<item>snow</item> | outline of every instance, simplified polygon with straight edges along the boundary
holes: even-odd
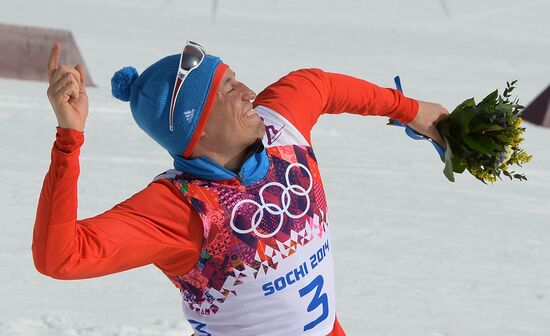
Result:
[[[440,103],[450,109],[471,96],[480,99],[509,80],[519,79],[517,93],[524,104],[529,102],[548,85],[550,44],[548,16],[550,1],[474,0],[407,1],[247,0],[221,1],[213,18],[211,1],[120,1],[92,0],[1,1],[0,22],[72,30],[97,87],[89,88],[90,110],[81,160],[82,172],[79,182],[80,219],[103,212],[144,187],[157,174],[171,167],[170,157],[134,125],[128,105],[111,98],[109,79],[116,70],[130,64],[141,70],[164,55],[178,52],[188,38],[202,43],[211,53],[219,55],[236,71],[238,78],[257,91],[290,71],[302,67],[315,67],[360,77],[391,88],[393,75],[401,75],[406,95]],[[327,192],[332,229],[337,285],[337,314],[348,335],[503,335],[546,335],[550,329],[550,206],[550,130],[527,124],[525,148],[535,159],[521,170],[530,180],[523,182],[506,180],[487,187],[468,175],[457,176],[457,183],[449,183],[442,174],[443,166],[429,143],[412,141],[398,128],[385,126],[385,118],[365,118],[345,115],[321,117],[312,137]],[[46,96],[46,83],[0,79],[0,205],[2,234],[0,240],[0,335],[184,335],[192,333],[182,314],[178,291],[153,265],[88,281],[59,281],[41,275],[34,269],[30,247],[36,206],[54,138],[56,121]]]

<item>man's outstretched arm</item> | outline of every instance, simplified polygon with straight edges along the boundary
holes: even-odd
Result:
[[[326,72],[319,69],[303,69],[292,72],[267,88],[258,95],[254,105],[263,105],[279,112],[289,120],[299,129],[306,139],[310,142],[310,132],[320,115],[327,114],[350,113],[364,115],[386,116],[408,124],[419,132],[432,138],[443,145],[443,141],[435,128],[437,122],[448,115],[448,111],[440,105],[416,100],[406,97],[399,91],[387,88],[383,88],[364,80],[346,75]]]

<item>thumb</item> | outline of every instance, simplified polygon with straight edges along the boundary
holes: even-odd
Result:
[[[85,74],[85,69],[83,65],[82,64],[78,64],[75,68],[80,74],[80,81],[82,86],[85,86],[86,75]]]

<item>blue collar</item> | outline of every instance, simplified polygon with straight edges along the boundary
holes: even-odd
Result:
[[[202,179],[218,181],[236,178],[240,180],[243,184],[248,185],[254,184],[262,179],[266,176],[269,166],[269,158],[263,145],[261,142],[251,150],[246,160],[237,173],[219,165],[207,157],[203,156],[193,159],[185,159],[181,156],[171,154],[174,160],[174,165],[175,169],[182,172]]]

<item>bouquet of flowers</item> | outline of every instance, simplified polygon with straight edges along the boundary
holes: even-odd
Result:
[[[503,94],[499,96],[498,89],[491,93],[476,105],[474,98],[468,99],[456,107],[449,117],[439,122],[436,127],[444,139],[447,147],[443,159],[445,163],[444,174],[449,180],[454,182],[454,173],[462,173],[466,170],[483,183],[495,182],[497,178],[501,180],[501,174],[511,179],[527,180],[525,175],[509,170],[511,165],[521,166],[531,160],[532,156],[525,152],[520,146],[525,128],[520,127],[522,122],[520,111],[524,107],[518,104],[518,99],[511,100],[511,93],[515,87],[516,81],[507,84]]]

